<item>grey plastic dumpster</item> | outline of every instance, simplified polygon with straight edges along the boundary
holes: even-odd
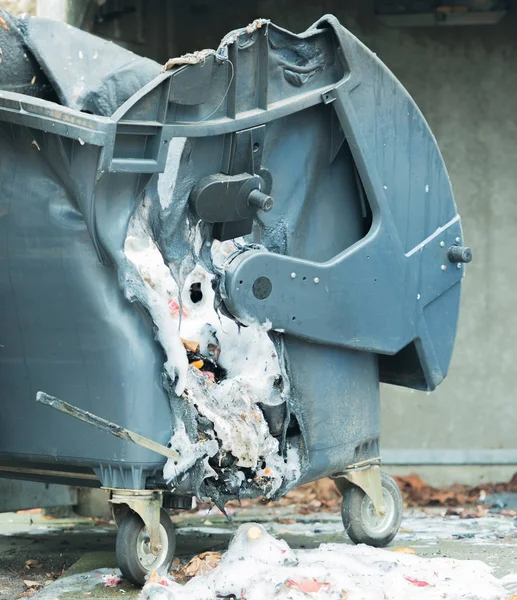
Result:
[[[228,35],[217,49],[170,60],[165,68],[70,27],[28,18],[17,22],[5,15],[10,34],[37,65],[29,66],[42,87],[34,96],[16,93],[4,79],[0,96],[0,370],[2,409],[0,424],[0,472],[4,476],[108,488],[119,529],[117,557],[124,576],[140,585],[148,572],[173,559],[174,530],[164,508],[189,507],[193,495],[213,498],[221,507],[230,497],[279,497],[298,484],[331,475],[343,494],[342,519],[352,540],[382,546],[393,540],[401,521],[401,496],[395,483],[380,471],[379,428],[379,381],[432,391],[447,374],[455,339],[463,266],[469,259],[448,176],[434,139],[415,103],[389,70],[332,16],[326,16],[298,36],[263,20]],[[204,295],[211,295],[209,309],[218,318],[205,323],[199,315]],[[214,248],[224,249],[222,262],[214,259]],[[183,338],[183,331],[200,333],[195,340]],[[37,398],[62,412],[53,411],[35,402]],[[145,260],[129,259],[135,248]]]

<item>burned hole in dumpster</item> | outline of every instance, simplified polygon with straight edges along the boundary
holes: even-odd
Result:
[[[201,283],[199,282],[194,282],[190,287],[190,297],[193,303],[197,303],[201,301],[203,297],[203,295],[201,289]]]
[[[297,481],[302,473],[299,451],[286,436],[289,413],[286,403],[289,392],[289,384],[282,356],[282,344],[267,325],[256,324],[244,327],[218,309],[217,282],[226,260],[246,246],[244,238],[222,242],[212,239],[188,213],[188,203],[169,205],[159,192],[160,186],[172,174],[167,171],[158,177],[158,197],[147,191],[129,226],[124,248],[128,264],[125,286],[126,296],[146,307],[154,323],[156,337],[165,351],[164,378],[169,394],[174,423],[169,447],[180,452],[180,460],[168,460],[163,471],[163,479],[175,490],[185,490],[201,497],[210,497],[221,506],[229,499],[262,496],[274,498]],[[162,241],[153,228],[156,211],[163,211],[163,206],[170,211],[184,211],[189,227],[176,237],[173,250],[168,245],[164,252],[159,246]],[[166,253],[173,258],[167,262]]]

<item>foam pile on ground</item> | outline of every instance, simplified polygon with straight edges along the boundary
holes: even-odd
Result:
[[[321,600],[399,600],[408,598],[414,600],[501,600],[509,595],[500,581],[492,575],[490,567],[481,561],[459,560],[444,558],[426,558],[369,547],[364,545],[324,544],[313,550],[291,550],[285,541],[273,538],[259,524],[249,523],[239,528],[218,566],[207,574],[195,577],[183,586],[168,577],[154,577],[142,590],[141,600],[211,600],[215,598],[232,598],[250,600],[298,600],[313,598]]]

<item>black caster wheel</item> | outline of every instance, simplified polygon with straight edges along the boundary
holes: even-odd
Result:
[[[383,495],[386,512],[385,516],[379,516],[375,510],[372,502],[362,489],[356,486],[338,486],[343,495],[341,511],[345,531],[353,542],[357,544],[362,543],[376,547],[383,547],[388,545],[395,537],[399,529],[402,517],[403,503],[400,491],[395,481],[385,473],[381,473]]]
[[[149,534],[147,529],[139,515],[131,511],[120,521],[116,541],[116,558],[123,577],[130,582],[138,586],[143,586],[148,575],[153,571],[162,567],[168,568],[174,557],[176,543],[175,528],[167,512],[162,508],[160,512],[160,538],[162,549],[158,555],[154,555],[151,551]]]

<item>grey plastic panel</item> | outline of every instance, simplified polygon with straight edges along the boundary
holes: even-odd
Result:
[[[20,460],[90,466],[102,463],[126,464],[153,470],[163,462],[159,457],[132,444],[120,442],[84,424],[51,412],[33,401],[38,390],[50,390],[60,397],[73,399],[86,409],[136,429],[143,434],[165,443],[170,436],[171,420],[168,398],[161,384],[163,354],[153,338],[153,326],[143,309],[124,300],[114,268],[100,264],[83,215],[44,159],[45,147],[36,148],[28,129],[12,126],[9,136],[0,135],[1,176],[0,197],[0,329],[1,333],[0,374],[3,401],[0,442],[0,455]]]

